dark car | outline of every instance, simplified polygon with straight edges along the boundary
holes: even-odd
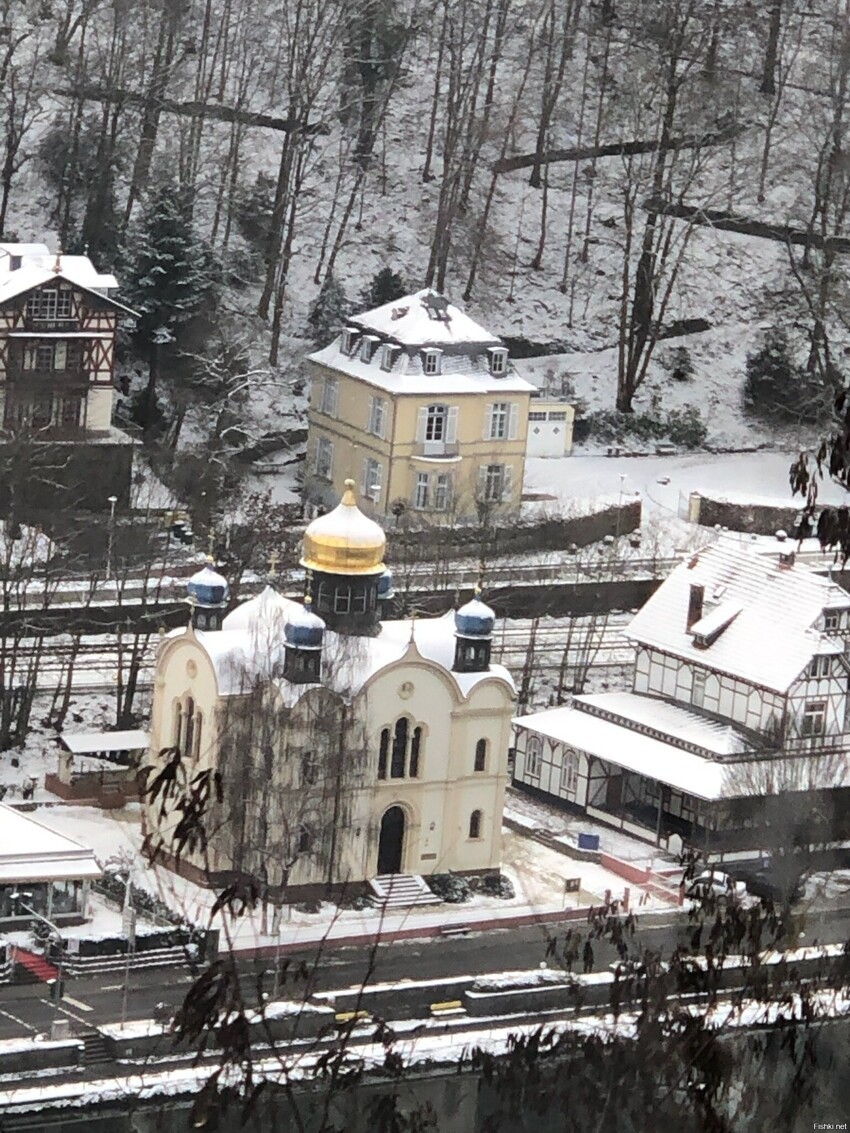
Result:
[[[793,874],[787,877],[771,869],[744,869],[735,869],[735,878],[743,881],[749,894],[763,900],[770,900],[777,904],[783,904],[787,898],[791,905],[802,899],[804,892],[804,882],[802,878]]]

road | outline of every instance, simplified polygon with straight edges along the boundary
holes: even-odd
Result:
[[[369,985],[406,979],[435,980],[539,967],[542,962],[557,967],[557,961],[547,957],[547,928],[535,926],[472,934],[467,937],[398,942],[371,949],[349,948],[318,955],[314,950],[291,956],[279,997],[300,999],[308,992],[359,987],[370,968]],[[47,1032],[56,1016],[70,1019],[73,1032],[79,1034],[101,1023],[119,1021],[122,1016],[123,986],[120,974],[67,981],[65,999],[58,1005],[49,1000],[46,984],[0,986],[0,1039],[26,1037]],[[151,1018],[158,1003],[177,1008],[193,980],[187,969],[131,970],[127,1001],[127,1020]],[[634,946],[668,955],[677,944],[685,944],[690,933],[686,916],[680,911],[639,920]],[[810,914],[802,943],[840,943],[850,938],[850,909],[820,911],[816,922]],[[259,988],[272,991],[273,961],[244,961],[240,965],[246,999],[255,1003]],[[595,969],[601,969],[618,959],[614,950],[606,941],[593,941]],[[422,1009],[427,1013],[429,993],[423,993]],[[309,980],[297,975],[302,963]],[[557,938],[562,942],[565,929],[558,927]],[[572,922],[583,930],[584,922]]]

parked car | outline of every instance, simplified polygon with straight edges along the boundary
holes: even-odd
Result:
[[[777,904],[782,904],[788,898],[791,905],[803,898],[805,886],[803,878],[792,873],[786,877],[774,869],[766,868],[735,868],[735,878],[745,884],[748,893],[763,900],[770,900]]]
[[[739,899],[746,895],[747,888],[744,882],[735,880],[727,873],[716,870],[704,870],[698,875],[691,879],[686,888],[686,897],[699,900],[709,895],[720,897]]]

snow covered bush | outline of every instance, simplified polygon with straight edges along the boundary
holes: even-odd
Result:
[[[443,874],[434,874],[425,879],[434,894],[446,903],[463,903],[469,900],[472,894],[472,890],[468,881],[464,877],[449,873]]]
[[[327,345],[339,332],[349,313],[349,304],[344,290],[331,271],[325,278],[317,297],[312,305],[308,318],[311,339],[318,345]]]
[[[581,428],[575,431],[576,440],[585,436],[605,443],[612,442],[647,444],[667,440],[680,447],[696,450],[705,443],[708,433],[707,426],[698,407],[691,405],[669,411],[621,413],[614,410],[600,410],[586,416],[581,422]]]

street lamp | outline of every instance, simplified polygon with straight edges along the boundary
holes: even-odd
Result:
[[[115,512],[117,501],[117,496],[112,495],[107,499],[110,506],[110,513],[108,535],[108,541],[106,571],[106,582],[111,581],[113,570],[113,551],[115,520]]]
[[[32,893],[28,892],[22,893],[16,890],[9,895],[12,902],[18,904],[31,915],[45,924],[54,933],[59,947],[57,969],[57,977],[55,985],[55,996],[51,996],[58,1002],[63,996],[63,963],[64,941],[59,928],[45,916],[38,912],[22,900],[23,897],[32,898]]]

